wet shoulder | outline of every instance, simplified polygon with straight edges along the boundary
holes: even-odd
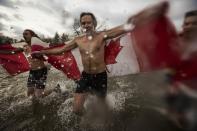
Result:
[[[101,32],[97,32],[97,36],[98,36],[103,39],[106,37],[106,31],[99,31]]]
[[[81,35],[80,35],[74,38],[74,42],[78,45],[82,42],[84,41],[85,37],[85,35],[83,34]]]

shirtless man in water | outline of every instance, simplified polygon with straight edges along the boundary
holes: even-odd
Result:
[[[76,113],[82,113],[84,103],[88,92],[95,93],[101,100],[105,100],[106,95],[107,91],[107,78],[106,65],[104,59],[104,52],[105,42],[107,39],[111,39],[119,36],[132,30],[134,27],[144,23],[145,22],[158,15],[165,11],[168,6],[168,3],[164,2],[162,3],[147,9],[135,15],[128,20],[128,23],[119,26],[112,29],[100,32],[96,32],[95,29],[97,25],[97,22],[95,17],[92,13],[88,12],[85,12],[81,13],[80,17],[80,21],[81,29],[83,33],[83,35],[74,38],[71,42],[67,44],[62,48],[58,48],[47,50],[41,50],[43,51],[37,53],[37,55],[46,54],[50,55],[51,54],[61,54],[65,52],[75,48],[78,47],[81,55],[82,62],[84,69],[83,73],[82,71],[81,79],[77,82],[77,86],[76,91],[74,97],[74,104],[73,111]]]
[[[25,52],[26,55],[30,65],[30,70],[27,85],[28,89],[27,94],[28,96],[43,97],[48,95],[54,91],[58,91],[57,90],[56,88],[48,90],[45,91],[46,82],[48,69],[43,59],[42,58],[40,59],[32,56],[31,53],[31,42],[36,36],[39,40],[39,37],[34,33],[35,32],[29,29],[25,29],[23,33],[23,36],[27,44],[27,45],[24,46]],[[42,44],[48,44],[46,43],[42,42],[44,43]],[[41,57],[43,57],[42,55]]]

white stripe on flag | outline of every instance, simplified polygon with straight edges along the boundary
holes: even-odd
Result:
[[[122,36],[120,39],[120,45],[123,46],[122,50],[121,50],[116,59],[117,63],[116,64],[108,65],[107,66],[108,69],[110,73],[108,73],[108,76],[120,76],[125,75],[138,73],[139,71],[139,67],[135,52],[133,48],[131,39],[130,34],[129,34]]]
[[[77,65],[81,73],[83,71],[83,67],[81,57],[81,55],[79,51],[79,48],[76,48],[71,51],[77,63]]]
[[[44,48],[49,47],[49,44],[45,42],[42,41],[36,37],[32,37],[31,42],[31,46],[34,45],[38,45],[44,47]]]

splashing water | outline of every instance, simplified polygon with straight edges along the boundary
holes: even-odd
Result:
[[[94,38],[92,36],[88,36],[88,40],[92,40]]]
[[[114,78],[110,78],[108,82],[108,94],[106,100],[107,106],[103,105],[94,95],[90,95],[84,105],[85,110],[85,114],[82,116],[75,115],[72,111],[73,109],[73,94],[76,87],[75,82],[69,80],[60,72],[53,68],[49,71],[46,86],[46,90],[54,88],[58,83],[60,86],[61,92],[67,92],[69,95],[62,95],[54,92],[48,96],[42,99],[36,100],[26,97],[26,85],[28,73],[20,74],[14,77],[3,76],[1,73],[0,78],[0,130],[6,130],[4,131],[15,130],[47,130],[51,131],[54,130],[65,131],[69,130],[76,131],[90,131],[110,131],[108,130],[118,131],[132,125],[136,120],[138,112],[142,110],[141,105],[144,105],[143,101],[138,100],[146,96],[142,94],[137,94],[141,88],[139,87],[144,86],[147,88],[147,84],[142,84],[147,78],[140,77],[142,78],[137,79],[137,76],[127,76]],[[155,83],[155,80],[146,80],[150,83]],[[140,98],[137,97],[138,104],[135,100],[136,95],[140,95]],[[149,103],[147,98],[146,100],[145,103]],[[134,125],[133,128],[127,128],[135,130]],[[136,108],[134,105],[140,105]]]

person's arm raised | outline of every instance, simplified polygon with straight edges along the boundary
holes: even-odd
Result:
[[[77,47],[77,43],[75,41],[75,39],[73,40],[67,44],[62,47],[52,49],[42,50],[40,52],[41,54],[52,55],[58,55],[70,50],[76,48]]]
[[[150,7],[146,8],[140,12],[134,15],[129,18],[126,24],[122,25],[119,26],[106,31],[103,31],[103,35],[104,39],[109,39],[117,37],[123,34],[131,31],[137,26],[139,26],[148,22],[155,18],[165,15],[168,10],[169,5],[168,2],[161,2],[157,4]]]
[[[119,36],[128,32],[132,31],[134,29],[135,25],[132,24],[132,22],[128,23],[127,23],[123,25],[118,26],[109,30],[103,31],[103,35],[104,39],[111,39]]]

